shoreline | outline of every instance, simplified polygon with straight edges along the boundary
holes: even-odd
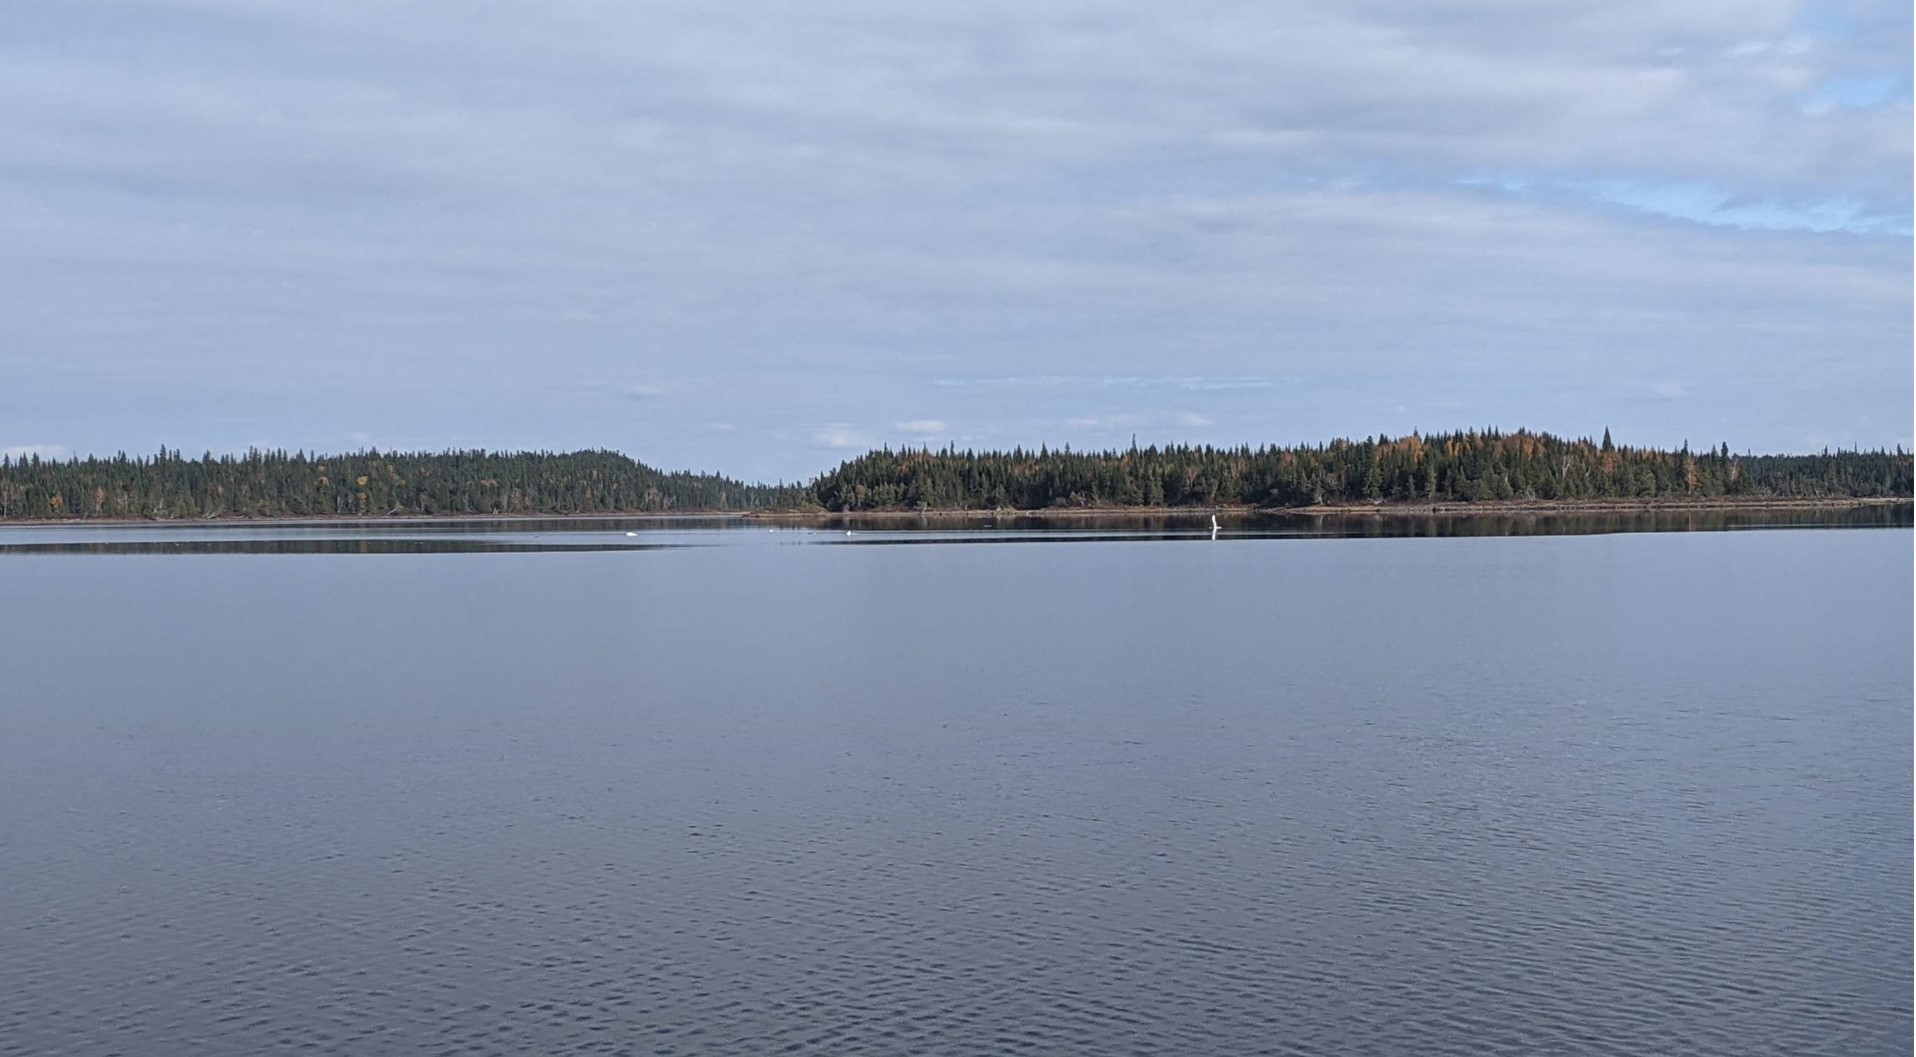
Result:
[[[919,510],[817,511],[752,511],[739,515],[749,520],[904,520],[922,518],[992,519],[1001,518],[1105,518],[1197,516],[1201,515],[1334,517],[1357,516],[1396,517],[1522,515],[1545,516],[1564,514],[1696,512],[1844,509],[1916,505],[1912,497],[1720,498],[1699,499],[1511,500],[1324,504],[1294,507],[1260,507],[1251,505],[1009,508],[986,509],[934,508]]]
[[[574,514],[415,514],[388,516],[366,515],[317,515],[264,517],[234,516],[203,518],[0,518],[0,528],[44,526],[71,527],[264,526],[323,526],[477,524],[481,523],[614,520],[623,521],[737,520],[749,516],[747,511],[710,510],[677,512],[613,512]]]
[[[1060,519],[1202,516],[1397,517],[1533,516],[1846,509],[1916,505],[1912,497],[1733,498],[1716,497],[1688,499],[1510,500],[1327,504],[1297,507],[1260,507],[1244,505],[1125,507],[1121,506],[974,509],[964,508],[853,511],[797,510],[694,510],[663,512],[607,512],[564,514],[464,514],[381,516],[318,515],[281,517],[0,519],[0,527],[183,527],[431,525],[542,521],[845,521],[900,521],[929,518],[984,520],[1007,518]]]

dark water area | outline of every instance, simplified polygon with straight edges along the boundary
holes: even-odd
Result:
[[[88,525],[84,523],[0,525],[0,554],[394,554],[656,549],[745,543],[863,545],[934,543],[1045,543],[1213,538],[1210,513],[1125,515],[1048,513],[995,515],[826,515],[798,518],[758,518],[737,516],[421,519],[398,518],[350,521],[210,521]],[[1364,514],[1225,513],[1214,537],[1220,540],[1567,535],[1833,528],[1911,528],[1916,516],[1908,503],[1851,507],[1671,509],[1600,513],[1421,514],[1404,510]]]
[[[360,554],[434,554],[580,551],[645,551],[697,544],[659,544],[627,541],[523,542],[497,538],[420,538],[357,534],[343,538],[318,536],[271,538],[229,538],[197,536],[177,539],[103,540],[40,540],[24,543],[0,543],[0,555],[27,554],[117,554],[126,555],[195,554]]]
[[[1053,527],[630,525],[176,528],[0,531],[0,689],[0,1055],[479,1054],[1902,1054],[1911,1051],[1912,533],[1904,528],[1335,539],[1197,522]]]
[[[1585,511],[1420,514],[1415,508],[1384,509],[1378,512],[1318,514],[1283,512],[1232,512],[1221,515],[1221,530],[1239,538],[1366,538],[1559,535],[1580,535],[1628,532],[1675,532],[1799,528],[1907,528],[1916,523],[1916,511],[1906,502],[1863,506],[1814,508],[1737,508],[1649,509],[1611,512]],[[972,517],[935,514],[879,517],[847,515],[821,517],[800,523],[836,528],[943,530],[1111,531],[1174,535],[1210,529],[1209,513],[1132,515],[1047,513]]]

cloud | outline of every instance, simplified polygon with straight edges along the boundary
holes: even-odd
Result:
[[[1676,381],[1661,381],[1652,384],[1650,390],[1653,396],[1661,400],[1674,400],[1686,398],[1691,394],[1686,384]]]
[[[1867,214],[1862,201],[1834,199],[1802,202],[1736,201],[1729,195],[1703,185],[1648,185],[1625,181],[1609,181],[1590,184],[1572,184],[1567,186],[1598,201],[1620,205],[1663,216],[1706,224],[1772,231],[1848,232],[1855,234],[1909,234],[1906,217]]]
[[[620,446],[651,461],[787,479],[815,471],[816,454],[789,438],[817,436],[931,407],[977,436],[1057,444],[1073,429],[1285,429],[1247,441],[1494,421],[1578,430],[1644,398],[1643,377],[1713,378],[1684,420],[1641,423],[1646,444],[1705,427],[1742,447],[1791,444],[1823,423],[1905,423],[1911,376],[1909,5],[1863,2],[1824,12],[1781,0],[1600,5],[1583,0],[1352,0],[1278,7],[1241,0],[1150,6],[744,1],[723,20],[687,0],[633,6],[566,0],[474,18],[455,0],[396,5],[270,5],[248,0],[154,0],[134,19],[100,19],[71,4],[0,13],[0,319],[0,414],[23,436],[63,436],[79,450],[149,450],[156,435],[220,451],[270,432],[311,448],[354,429],[429,445]],[[1803,375],[1825,381],[1810,400],[1777,395]],[[1173,423],[1175,407],[1200,408],[1212,427]]]
[[[932,383],[940,387],[957,388],[1074,389],[1104,388],[1149,391],[1155,390],[1210,391],[1264,389],[1278,383],[1276,379],[1259,377],[1165,376],[1079,376],[1046,375],[964,378],[938,378]]]
[[[1806,106],[1809,113],[1820,115],[1832,107],[1866,110],[1900,103],[1906,106],[1910,100],[1910,82],[1907,71],[1879,73],[1867,76],[1832,76],[1817,86]]]
[[[834,450],[863,450],[872,447],[870,437],[846,425],[833,425],[822,428],[813,434],[813,442],[817,447]]]
[[[1100,380],[1108,387],[1147,390],[1216,391],[1269,388],[1273,383],[1271,379],[1255,377],[1159,376],[1130,376],[1126,377],[1107,377]]]
[[[670,391],[662,386],[651,384],[605,381],[593,381],[580,384],[582,388],[592,392],[634,401],[648,401],[660,399],[668,395]]]
[[[942,434],[949,431],[948,425],[944,420],[925,419],[899,422],[894,424],[894,428],[901,432],[918,435],[925,435]]]
[[[1144,429],[1188,429],[1209,427],[1216,424],[1211,416],[1194,412],[1156,412],[1150,413],[1130,412],[1116,414],[1072,417],[1065,420],[1065,425],[1071,429],[1098,432]]]
[[[1142,416],[1125,414],[1102,416],[1079,416],[1067,418],[1064,423],[1069,429],[1103,432],[1140,425],[1145,421]]]

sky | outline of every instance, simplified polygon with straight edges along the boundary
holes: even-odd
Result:
[[[352,2],[15,0],[0,6],[0,450],[48,455],[293,449],[616,448],[654,465],[803,480],[869,447],[1283,443],[1488,426],[1759,451],[1912,445],[1911,9],[1907,0],[1802,4],[1777,0],[1189,0],[1183,3],[803,0],[423,0]]]

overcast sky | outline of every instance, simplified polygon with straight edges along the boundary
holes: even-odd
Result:
[[[345,2],[13,0],[0,6],[0,449],[75,452],[283,448],[614,447],[653,463],[770,479],[807,477],[868,446],[1284,442],[1489,425],[1760,450],[1912,444],[1911,11],[1908,1],[1803,4],[1765,0],[1399,0],[1171,3],[577,0]]]

